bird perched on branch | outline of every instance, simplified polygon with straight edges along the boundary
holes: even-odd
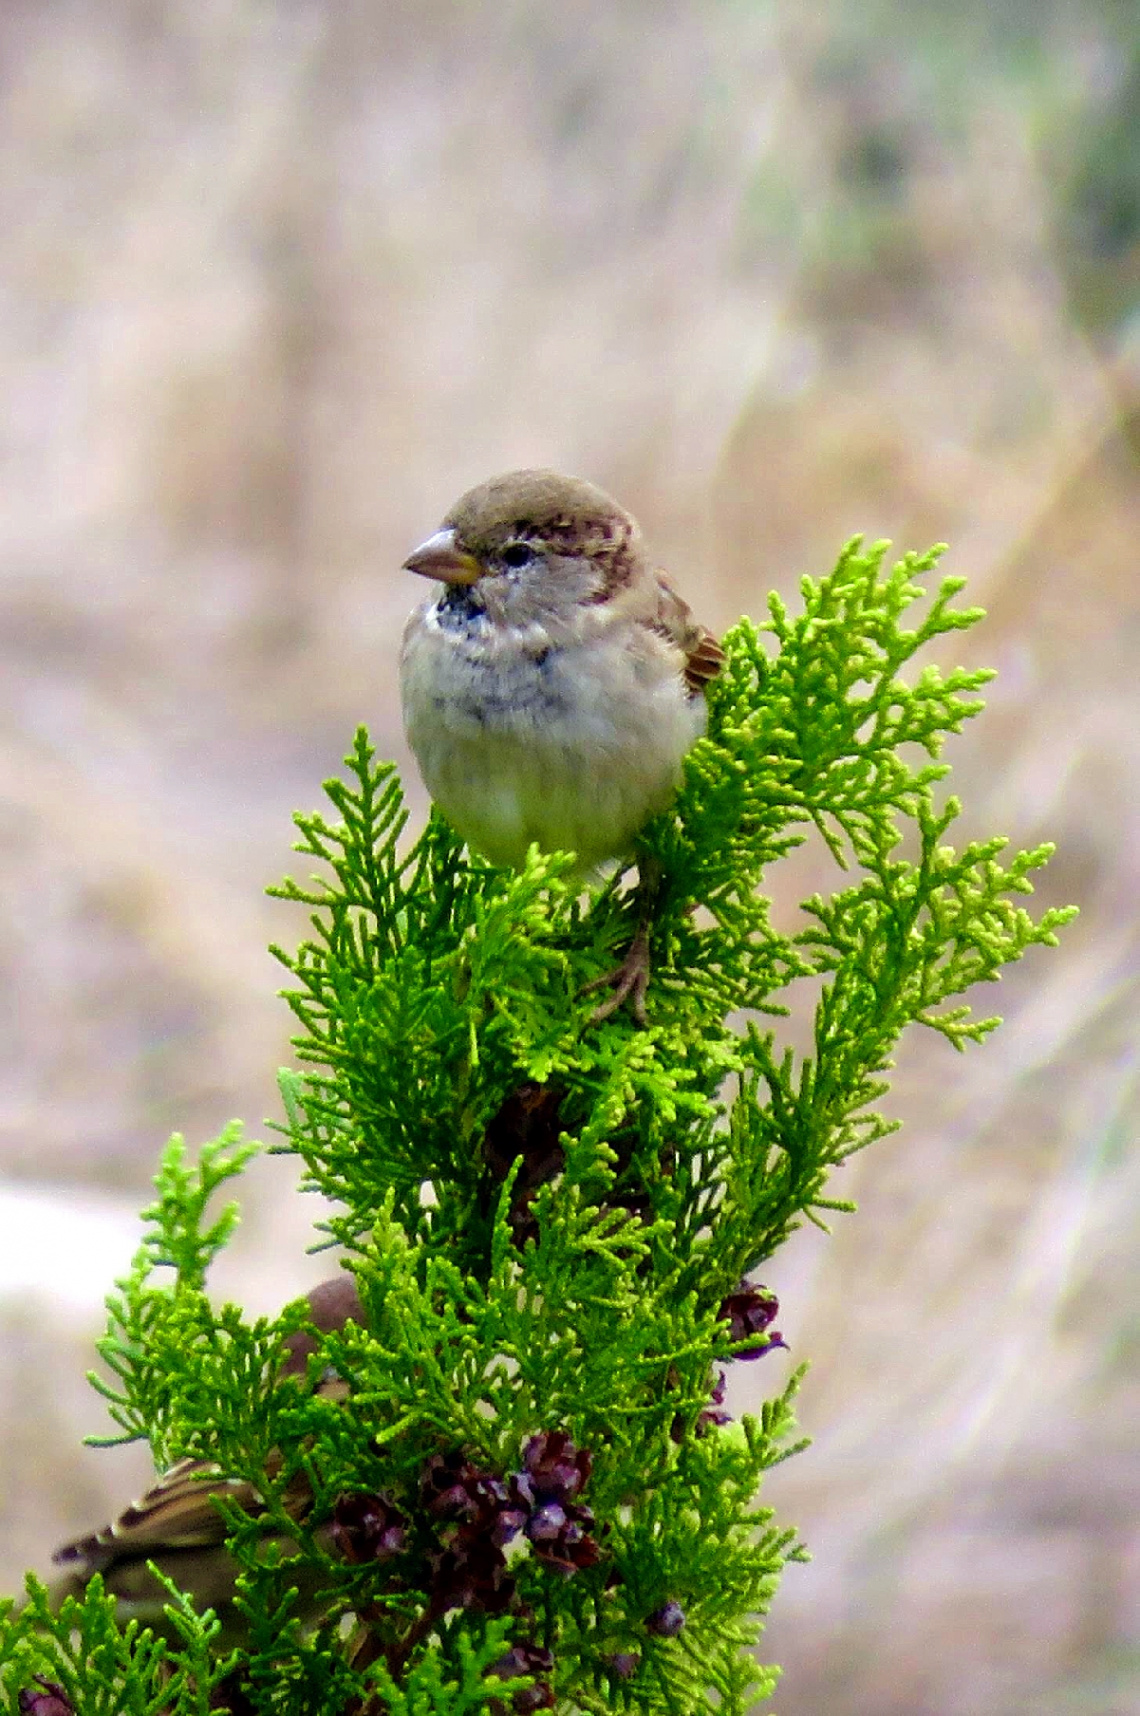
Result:
[[[403,565],[445,586],[412,612],[405,631],[400,670],[406,733],[428,791],[462,838],[497,865],[520,867],[532,842],[544,851],[573,851],[584,875],[610,859],[626,858],[645,823],[668,806],[678,786],[683,757],[706,726],[704,689],[724,664],[723,650],[648,558],[637,522],[604,491],[583,480],[540,469],[516,471],[491,479],[466,493]],[[638,934],[623,965],[607,979],[615,994],[594,1016],[599,1019],[630,997],[635,1015],[643,1021],[654,880],[643,873],[644,904]]]
[[[225,1496],[255,1514],[261,1503],[254,1487],[241,1480],[223,1478],[205,1460],[186,1459],[173,1466],[140,1498],[108,1525],[61,1547],[52,1559],[63,1570],[49,1589],[53,1608],[69,1596],[79,1597],[94,1574],[101,1574],[106,1590],[118,1599],[118,1613],[124,1622],[134,1617],[161,1633],[169,1627],[163,1609],[170,1601],[169,1592],[150,1570],[149,1562],[194,1598],[198,1609],[215,1608],[223,1624],[223,1643],[239,1625],[232,1608],[238,1568],[226,1547],[227,1523],[214,1501]],[[323,1334],[341,1329],[347,1321],[365,1321],[353,1277],[344,1274],[316,1285],[307,1295],[310,1322]],[[305,1332],[290,1336],[280,1374],[302,1377],[317,1342]],[[310,1508],[313,1495],[301,1475],[285,1500],[292,1517],[301,1518]],[[319,1391],[341,1396],[348,1391],[341,1378],[330,1375],[318,1385]],[[296,1545],[279,1538],[283,1553],[296,1553]]]

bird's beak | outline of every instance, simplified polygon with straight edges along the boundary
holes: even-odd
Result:
[[[483,575],[484,568],[478,559],[458,546],[455,531],[449,527],[438,531],[416,548],[403,563],[404,569],[450,584],[459,585],[470,585]]]

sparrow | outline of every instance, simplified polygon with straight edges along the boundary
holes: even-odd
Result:
[[[227,1526],[215,1498],[227,1497],[255,1514],[261,1502],[255,1487],[243,1480],[224,1478],[209,1462],[190,1458],[176,1463],[112,1522],[57,1549],[52,1560],[64,1570],[48,1589],[54,1610],[69,1596],[81,1597],[93,1574],[101,1573],[106,1590],[117,1599],[117,1616],[123,1623],[134,1618],[165,1636],[170,1628],[163,1609],[170,1601],[169,1592],[149,1569],[148,1561],[193,1598],[198,1609],[214,1608],[223,1626],[218,1645],[226,1649],[240,1637],[241,1621],[233,1606],[238,1568],[226,1548]],[[310,1323],[323,1334],[341,1329],[347,1321],[365,1322],[353,1278],[344,1274],[315,1286],[307,1295]],[[316,1340],[303,1330],[289,1337],[279,1375],[303,1377]],[[300,1473],[287,1489],[284,1506],[299,1521],[309,1510],[313,1499],[307,1480]],[[319,1382],[317,1392],[341,1399],[348,1393],[344,1381],[331,1372]],[[285,1554],[297,1548],[288,1537],[274,1538]]]
[[[520,868],[532,842],[543,852],[573,851],[580,876],[593,876],[606,861],[627,858],[643,825],[669,805],[678,786],[684,756],[706,727],[705,688],[723,666],[724,652],[649,558],[636,520],[609,495],[589,482],[545,469],[526,469],[494,477],[461,496],[436,531],[408,556],[403,567],[444,585],[413,610],[405,629],[401,658],[401,690],[406,736],[431,797],[464,840],[496,865]],[[613,986],[615,995],[594,1014],[597,1021],[630,997],[635,1015],[643,1024],[654,876],[640,877],[648,895],[634,943],[620,968],[589,987]]]

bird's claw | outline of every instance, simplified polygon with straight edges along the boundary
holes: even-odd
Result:
[[[581,993],[586,994],[601,988],[612,988],[613,994],[595,1009],[587,1022],[591,1026],[601,1023],[628,1001],[635,1021],[642,1028],[648,1024],[645,1006],[645,999],[649,984],[651,969],[648,927],[643,927],[638,930],[623,961],[611,971],[585,985]]]

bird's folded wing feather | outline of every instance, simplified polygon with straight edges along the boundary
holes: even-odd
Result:
[[[695,619],[687,603],[679,597],[662,574],[655,575],[659,593],[656,616],[649,623],[683,652],[685,659],[683,672],[686,684],[693,695],[701,692],[720,672],[725,660],[724,651],[711,632]]]
[[[210,1546],[223,1543],[228,1527],[213,1498],[225,1496],[250,1512],[257,1512],[261,1501],[253,1486],[242,1480],[221,1478],[214,1467],[197,1460],[185,1460],[170,1469],[161,1480],[106,1527],[64,1545],[52,1557],[57,1565],[66,1566],[81,1563],[85,1573],[103,1572],[121,1560],[142,1556],[153,1550]]]

